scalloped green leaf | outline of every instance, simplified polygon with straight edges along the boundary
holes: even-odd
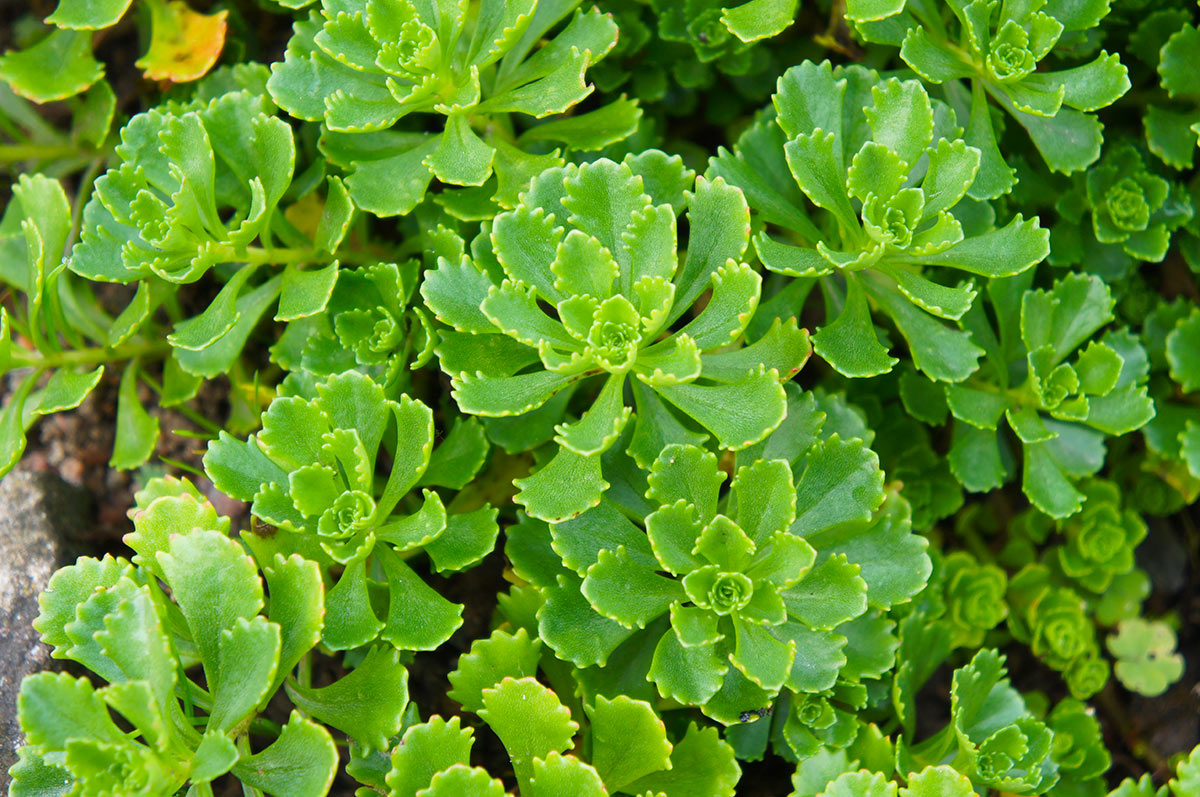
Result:
[[[464,709],[478,713],[484,707],[482,691],[497,685],[506,677],[517,679],[536,675],[541,646],[540,640],[530,637],[525,628],[519,628],[512,634],[496,629],[489,637],[473,641],[469,651],[460,656],[457,666],[448,676],[451,687],[448,695],[461,704]]]
[[[544,759],[551,753],[560,753],[570,747],[572,739],[579,727],[571,718],[570,710],[562,704],[553,692],[530,677],[516,679],[507,676],[496,687],[482,690],[483,709],[478,713],[501,740],[511,759],[519,783],[526,785],[532,782],[534,774],[534,759]]]
[[[349,673],[328,686],[315,689],[289,680],[287,687],[288,695],[297,706],[311,716],[341,731],[368,750],[386,750],[389,739],[400,731],[408,698],[408,671],[399,661],[398,652],[390,647],[372,646],[362,662]]]
[[[274,795],[293,794],[299,797],[318,797],[328,792],[337,770],[338,755],[336,746],[327,730],[293,710],[279,737],[261,752],[241,758],[231,771],[242,783]]]
[[[458,797],[458,795],[469,795],[481,797],[502,797],[505,793],[502,782],[493,778],[483,769],[462,764],[456,764],[433,775],[427,787],[415,793],[419,797]]]
[[[699,795],[715,797],[731,795],[742,772],[731,748],[722,738],[715,727],[702,728],[690,723],[684,736],[676,742],[671,754],[671,768],[648,775],[627,786],[626,792],[641,794],[647,793],[664,794],[668,797],[685,797]]]
[[[816,443],[809,451],[804,468],[796,482],[795,520],[790,527],[791,532],[806,537],[840,524],[867,520],[884,499],[883,478],[876,455],[858,439],[842,440],[836,433],[827,440]]]
[[[654,772],[672,768],[670,758],[673,748],[667,738],[665,727],[648,703],[620,695],[611,700],[598,696],[593,707],[588,712],[593,738],[592,764],[610,793],[618,791],[637,779]]]
[[[220,653],[222,632],[232,628],[238,620],[254,617],[263,607],[263,587],[253,560],[243,552],[239,545],[220,532],[202,529],[182,535],[171,536],[167,551],[156,553],[158,564],[189,627],[203,662],[210,686],[220,683]],[[195,563],[204,563],[205,567],[197,568]]]
[[[18,94],[35,102],[42,103],[63,99],[83,92],[104,76],[104,66],[91,55],[91,35],[87,32],[59,28],[53,30],[36,44],[22,51],[9,51],[0,57],[0,77]]]
[[[399,797],[414,797],[421,790],[426,788],[437,773],[448,770],[458,765],[468,766],[473,740],[473,729],[460,727],[460,717],[452,717],[448,722],[435,714],[428,722],[412,726],[405,731],[400,743],[395,746],[390,755],[391,767],[386,776],[386,783],[390,793]]]
[[[659,575],[633,559],[622,545],[614,551],[600,550],[598,561],[589,568],[581,589],[592,606],[603,615],[628,627],[644,628],[646,624],[665,613],[673,602],[684,597],[682,588],[677,581]]]

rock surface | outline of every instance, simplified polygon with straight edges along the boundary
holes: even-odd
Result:
[[[41,644],[32,624],[38,613],[38,596],[55,569],[73,560],[80,552],[74,541],[89,524],[90,501],[87,493],[50,474],[17,469],[0,480],[0,793],[7,793],[9,778],[7,770],[16,760],[16,750],[21,740],[16,709],[16,702],[22,677],[46,667],[50,661],[49,648]]]

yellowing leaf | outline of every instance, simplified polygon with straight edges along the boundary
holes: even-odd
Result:
[[[135,63],[150,80],[177,82],[185,82],[199,79],[212,68],[220,54],[225,40],[227,10],[207,16],[193,11],[181,0],[149,0],[152,17],[152,36],[149,51]]]
[[[313,192],[298,200],[284,211],[285,217],[300,231],[311,238],[315,235],[321,219],[324,208],[324,204],[319,196]]]

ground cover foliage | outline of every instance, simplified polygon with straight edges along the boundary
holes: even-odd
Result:
[[[1185,678],[1180,607],[1158,598],[1151,524],[1186,527],[1200,488],[1200,9],[1190,0],[683,0],[237,0],[61,0],[16,19],[0,62],[0,153],[10,188],[0,227],[0,365],[8,394],[0,417],[0,473],[16,467],[41,418],[77,408],[104,382],[116,386],[112,468],[138,472],[123,549],[59,569],[42,595],[36,628],[68,670],[27,677],[16,708],[26,740],[11,771],[11,795],[106,794],[665,795],[1191,797],[1200,794],[1200,748],[1163,755],[1129,729],[1123,703],[1162,694]],[[192,419],[190,461],[160,455],[160,407]],[[437,701],[414,685],[430,662],[445,662]],[[238,524],[216,511],[210,489],[249,507]],[[221,418],[200,412],[197,396],[219,390]],[[490,618],[469,636],[468,606]]]

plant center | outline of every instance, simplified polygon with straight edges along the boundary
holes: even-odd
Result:
[[[753,584],[749,578],[743,574],[737,573],[720,573],[714,581],[708,596],[709,603],[712,609],[719,614],[728,614],[745,606],[753,595]]]

